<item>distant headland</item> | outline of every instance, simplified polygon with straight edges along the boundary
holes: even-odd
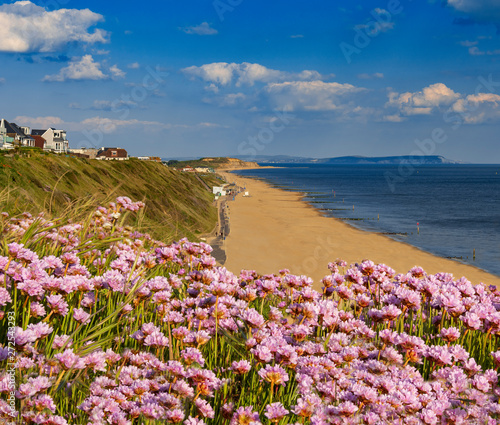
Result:
[[[251,158],[252,161],[269,164],[298,163],[334,164],[378,164],[397,165],[402,164],[427,165],[454,164],[462,164],[463,162],[449,159],[442,156],[433,155],[425,156],[392,156],[376,157],[354,156],[347,156],[328,158],[315,158],[301,157],[282,155],[270,156],[260,155]],[[251,159],[243,156],[238,156],[243,160]]]

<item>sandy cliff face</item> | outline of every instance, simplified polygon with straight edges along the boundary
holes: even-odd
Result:
[[[218,158],[205,158],[201,161],[209,163],[206,165],[212,164],[220,169],[231,169],[254,168],[259,168],[259,165],[255,162],[249,162],[243,161],[239,159],[233,158],[226,158],[222,161]]]

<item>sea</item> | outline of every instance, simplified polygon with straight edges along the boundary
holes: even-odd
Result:
[[[285,190],[300,192],[304,195],[304,200],[324,215],[338,218],[359,229],[384,234],[393,239],[407,243],[433,254],[475,266],[500,277],[500,165],[472,165],[454,164],[432,165],[335,165],[313,164],[277,164],[277,168],[263,168],[236,171],[238,175],[261,179],[273,186]]]

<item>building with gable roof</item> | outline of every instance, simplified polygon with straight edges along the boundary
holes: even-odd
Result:
[[[127,151],[125,149],[119,148],[102,147],[97,154],[97,155],[96,159],[101,160],[127,160],[129,159]]]
[[[44,150],[52,151],[58,153],[67,153],[69,149],[69,141],[67,140],[66,131],[64,130],[58,130],[54,128],[50,128],[46,130],[40,129],[35,129],[30,133],[34,136],[41,136],[45,141]]]
[[[2,118],[0,125],[0,149],[2,150],[13,149],[14,147],[14,139],[11,137],[7,136],[7,130],[3,122],[4,121]]]
[[[0,132],[9,138],[13,139],[13,145],[16,146],[35,147],[35,140],[31,136],[29,127],[21,127],[14,123],[11,123],[4,119],[0,120]]]

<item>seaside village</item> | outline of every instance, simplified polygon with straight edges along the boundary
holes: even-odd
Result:
[[[131,157],[125,149],[118,147],[82,148],[70,148],[69,142],[66,131],[62,129],[51,128],[43,129],[32,129],[29,127],[10,122],[5,119],[0,119],[0,151],[12,151],[18,148],[37,148],[45,152],[50,153],[82,158],[100,160],[111,160],[122,161],[132,159],[159,162],[168,167],[168,164],[159,157],[145,156]],[[230,185],[213,187],[213,192],[216,200],[225,196],[234,196],[234,189],[229,188]],[[177,169],[180,171],[192,173],[213,173],[216,171],[211,167],[194,167],[187,165]],[[248,196],[248,192],[244,195]]]
[[[133,158],[164,163],[160,157],[145,156],[131,157],[125,149],[118,147],[84,148],[70,148],[66,130],[52,128],[44,129],[32,129],[29,127],[10,122],[5,119],[0,119],[0,150],[8,151],[13,150],[17,147],[34,148],[38,148],[46,152],[90,159],[105,160],[116,160],[121,161]],[[213,173],[214,169],[207,167],[200,167],[194,168],[189,166],[182,168],[182,171],[191,172],[196,172]]]

